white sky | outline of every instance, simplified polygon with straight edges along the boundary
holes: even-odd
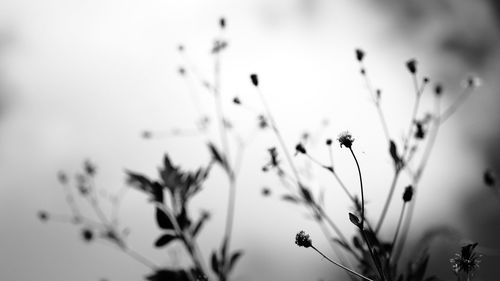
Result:
[[[367,51],[367,67],[374,83],[384,88],[384,103],[393,137],[399,138],[405,130],[411,104],[411,81],[402,64],[409,58],[420,57],[424,71],[429,74],[438,73],[440,68],[423,45],[409,45],[394,35],[390,20],[381,12],[376,13],[362,1],[342,0],[324,2],[314,19],[298,13],[299,1],[73,1],[61,0],[39,1],[15,0],[0,3],[0,31],[4,27],[13,38],[0,63],[7,89],[7,112],[2,116],[0,148],[0,275],[2,280],[98,280],[103,277],[112,280],[137,280],[149,272],[147,268],[100,244],[84,245],[78,238],[78,230],[70,226],[38,223],[34,215],[40,208],[63,213],[67,211],[62,193],[55,180],[55,174],[60,168],[75,172],[83,159],[90,158],[99,165],[98,184],[111,193],[123,185],[125,168],[153,175],[165,151],[178,163],[194,169],[209,158],[202,138],[167,139],[146,142],[137,137],[143,129],[163,129],[192,126],[195,112],[185,83],[175,71],[183,61],[176,51],[177,44],[184,43],[192,61],[203,74],[210,78],[212,71],[212,58],[209,53],[213,38],[218,32],[217,21],[220,16],[227,17],[229,49],[223,56],[222,87],[226,107],[241,131],[251,130],[255,117],[233,107],[230,102],[234,94],[253,107],[261,106],[248,78],[249,73],[259,72],[263,91],[291,148],[304,128],[316,128],[325,117],[331,124],[322,138],[335,136],[346,128],[353,132],[366,181],[369,206],[374,214],[379,212],[390,178],[391,164],[375,111],[361,82],[352,51],[359,46]],[[277,143],[268,133],[259,137],[249,150],[240,181],[235,226],[235,247],[245,249],[246,253],[235,272],[235,280],[291,280],[318,279],[336,271],[314,254],[294,246],[293,237],[298,230],[306,229],[326,248],[326,244],[317,227],[304,219],[302,210],[260,195],[261,186],[271,186],[276,195],[285,191],[272,176],[260,174],[260,167],[266,160],[265,149]],[[437,216],[431,208],[421,208],[417,222],[432,214],[429,224],[435,224],[454,212],[453,202],[459,195],[454,188],[460,183],[473,181],[483,166],[453,121],[443,131],[423,184],[432,182],[441,185],[420,194],[422,206],[439,206],[443,211]],[[167,264],[174,259],[161,250],[152,250],[150,246],[159,233],[153,220],[152,207],[137,192],[130,192],[124,203],[123,220],[132,230],[130,243],[159,263]],[[222,234],[227,185],[220,172],[215,172],[210,184],[194,203],[193,215],[202,208],[213,212],[213,219],[200,237],[203,252],[207,257]],[[346,200],[337,190],[330,193],[332,216],[348,229]],[[337,148],[335,155],[339,168],[351,186],[357,187],[355,170],[349,155]],[[212,98],[199,87],[196,94],[207,112],[213,113]],[[318,181],[329,188],[332,183],[328,177],[320,176]],[[319,145],[314,151],[322,159],[328,159]],[[449,195],[449,202],[443,202],[443,195]],[[400,196],[404,180],[395,196]]]

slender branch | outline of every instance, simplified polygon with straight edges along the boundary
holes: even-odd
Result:
[[[357,168],[359,177],[361,194],[361,225],[362,230],[364,229],[365,213],[365,208],[364,191],[363,187],[362,176],[359,164],[354,152],[352,149],[352,147],[348,147],[355,161]]]
[[[356,276],[368,281],[375,281],[365,276],[350,269],[343,265],[332,260],[326,256],[320,251],[318,249],[311,245],[311,247],[323,257],[333,264],[339,267]]]
[[[391,201],[394,193],[398,178],[400,174],[401,170],[396,168],[387,198],[386,199],[380,218],[376,226],[375,233],[378,233],[380,230],[385,218]]]
[[[392,246],[389,257],[389,260],[391,260],[392,253],[396,246],[396,244],[399,232],[400,232],[401,227],[405,212],[407,203],[405,202],[404,202],[398,221],[396,229],[394,236],[392,240]]]

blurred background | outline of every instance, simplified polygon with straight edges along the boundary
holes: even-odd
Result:
[[[422,181],[407,253],[410,257],[421,236],[438,227],[452,227],[454,235],[432,241],[430,271],[445,280],[454,280],[449,260],[465,241],[478,241],[483,258],[477,280],[496,280],[500,258],[500,204],[482,182],[484,169],[499,170],[499,154],[496,146],[499,140],[500,6],[496,0],[467,1],[463,0],[346,0],[138,1],[130,0],[48,1],[9,0],[0,2],[0,222],[0,276],[2,280],[142,280],[150,269],[102,243],[84,243],[79,229],[69,224],[41,223],[37,218],[38,210],[70,214],[56,173],[62,169],[71,175],[80,170],[84,158],[97,164],[96,184],[103,194],[112,194],[124,187],[126,168],[155,177],[165,152],[181,167],[192,170],[208,162],[207,138],[219,144],[217,126],[210,126],[207,136],[193,134],[174,136],[167,133],[176,128],[192,131],[201,115],[214,116],[214,98],[197,81],[196,74],[211,81],[214,71],[211,50],[215,38],[223,37],[229,45],[221,56],[221,89],[225,110],[239,136],[249,139],[239,177],[233,247],[246,251],[232,276],[236,280],[333,280],[340,272],[316,254],[294,245],[294,234],[303,229],[310,233],[318,248],[328,249],[327,241],[302,209],[278,199],[286,191],[274,175],[262,173],[261,168],[267,161],[267,148],[278,145],[270,131],[255,131],[257,120],[255,113],[263,109],[247,75],[259,72],[262,90],[291,150],[305,132],[311,134],[310,151],[323,161],[329,161],[323,141],[345,130],[352,131],[365,178],[368,216],[380,213],[391,179],[392,165],[378,117],[360,76],[353,49],[361,48],[367,52],[365,64],[373,84],[383,90],[383,106],[392,136],[399,140],[406,131],[414,95],[411,78],[403,64],[410,58],[418,58],[419,72],[445,85],[444,104],[452,104],[467,74],[481,76],[482,86],[443,127]],[[125,195],[120,212],[121,223],[130,228],[129,244],[160,265],[175,265],[183,253],[181,245],[172,245],[167,249],[154,249],[152,245],[160,233],[154,219],[154,210],[143,194],[131,189]],[[206,257],[220,242],[223,232],[228,184],[221,169],[214,169],[209,181],[193,203],[193,213],[209,210],[213,216],[199,237],[201,249]],[[324,188],[329,213],[347,233],[355,232],[347,218],[349,202],[333,180],[318,169],[310,181],[315,191]],[[353,191],[357,191],[357,173],[348,152],[335,146],[334,157],[338,171]],[[390,237],[402,204],[397,200],[391,206],[384,234]],[[395,191],[398,199],[409,179],[403,178]],[[228,27],[220,35],[219,18],[225,17]],[[146,140],[141,135],[144,130],[152,131],[155,137]],[[308,161],[297,155],[298,166],[307,167]],[[246,107],[236,106],[231,102],[236,95]],[[179,67],[187,68],[187,78],[179,76]],[[262,188],[269,188],[271,196],[262,197]],[[179,44],[185,47],[184,56],[178,52]]]

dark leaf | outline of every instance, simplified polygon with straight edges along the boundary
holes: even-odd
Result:
[[[155,182],[152,183],[151,187],[152,191],[151,191],[153,198],[153,200],[159,203],[163,203],[164,198],[163,187],[160,183],[155,181]]]
[[[282,200],[287,201],[293,203],[298,203],[299,201],[300,200],[292,195],[289,195],[287,194],[282,196]]]
[[[146,276],[146,280],[153,281],[189,281],[191,280],[187,272],[183,270],[177,270],[161,269],[156,271],[152,274],[148,276]]]
[[[131,186],[136,188],[147,193],[150,193],[151,191],[152,182],[146,177],[140,174],[135,173],[130,171],[126,171],[127,177],[127,181],[126,179],[127,184],[131,185]]]
[[[217,276],[220,272],[219,271],[219,262],[218,260],[216,251],[213,251],[211,257],[211,267],[213,271]]]
[[[197,236],[197,235],[206,221],[210,218],[210,215],[208,213],[204,213],[200,218],[193,228],[191,232],[193,237]]]
[[[229,167],[227,162],[225,158],[219,151],[213,143],[208,143],[208,146],[211,153],[212,158],[215,162],[219,164],[227,171],[229,171]]]
[[[178,238],[178,236],[170,234],[164,234],[158,238],[155,243],[155,247],[162,247],[166,245],[172,241]]]
[[[186,208],[182,208],[182,210],[181,212],[176,218],[180,228],[184,230],[185,229],[189,227],[190,227],[191,223],[190,219],[188,217],[187,213]]]
[[[361,225],[361,223],[359,219],[355,214],[351,213],[349,213],[349,219],[355,226],[360,227]]]
[[[300,191],[304,199],[307,203],[314,203],[314,201],[312,195],[308,189],[303,186],[301,186],[300,189]]]
[[[156,208],[156,219],[158,226],[162,229],[169,230],[173,230],[174,228],[174,226],[168,215],[161,209],[160,208]]]
[[[243,251],[237,251],[232,254],[228,267],[227,272],[228,274],[233,268],[235,264],[238,260],[243,254]]]
[[[402,160],[399,155],[397,149],[396,143],[392,140],[390,140],[390,146],[389,150],[391,157],[392,158],[396,169],[400,169],[402,165]]]

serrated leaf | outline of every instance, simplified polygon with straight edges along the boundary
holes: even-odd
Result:
[[[162,229],[169,230],[173,230],[174,228],[174,226],[168,215],[161,209],[160,208],[156,208],[156,219],[158,226]]]
[[[155,243],[155,247],[161,247],[165,246],[172,241],[178,238],[178,236],[171,234],[164,234],[158,238]]]

